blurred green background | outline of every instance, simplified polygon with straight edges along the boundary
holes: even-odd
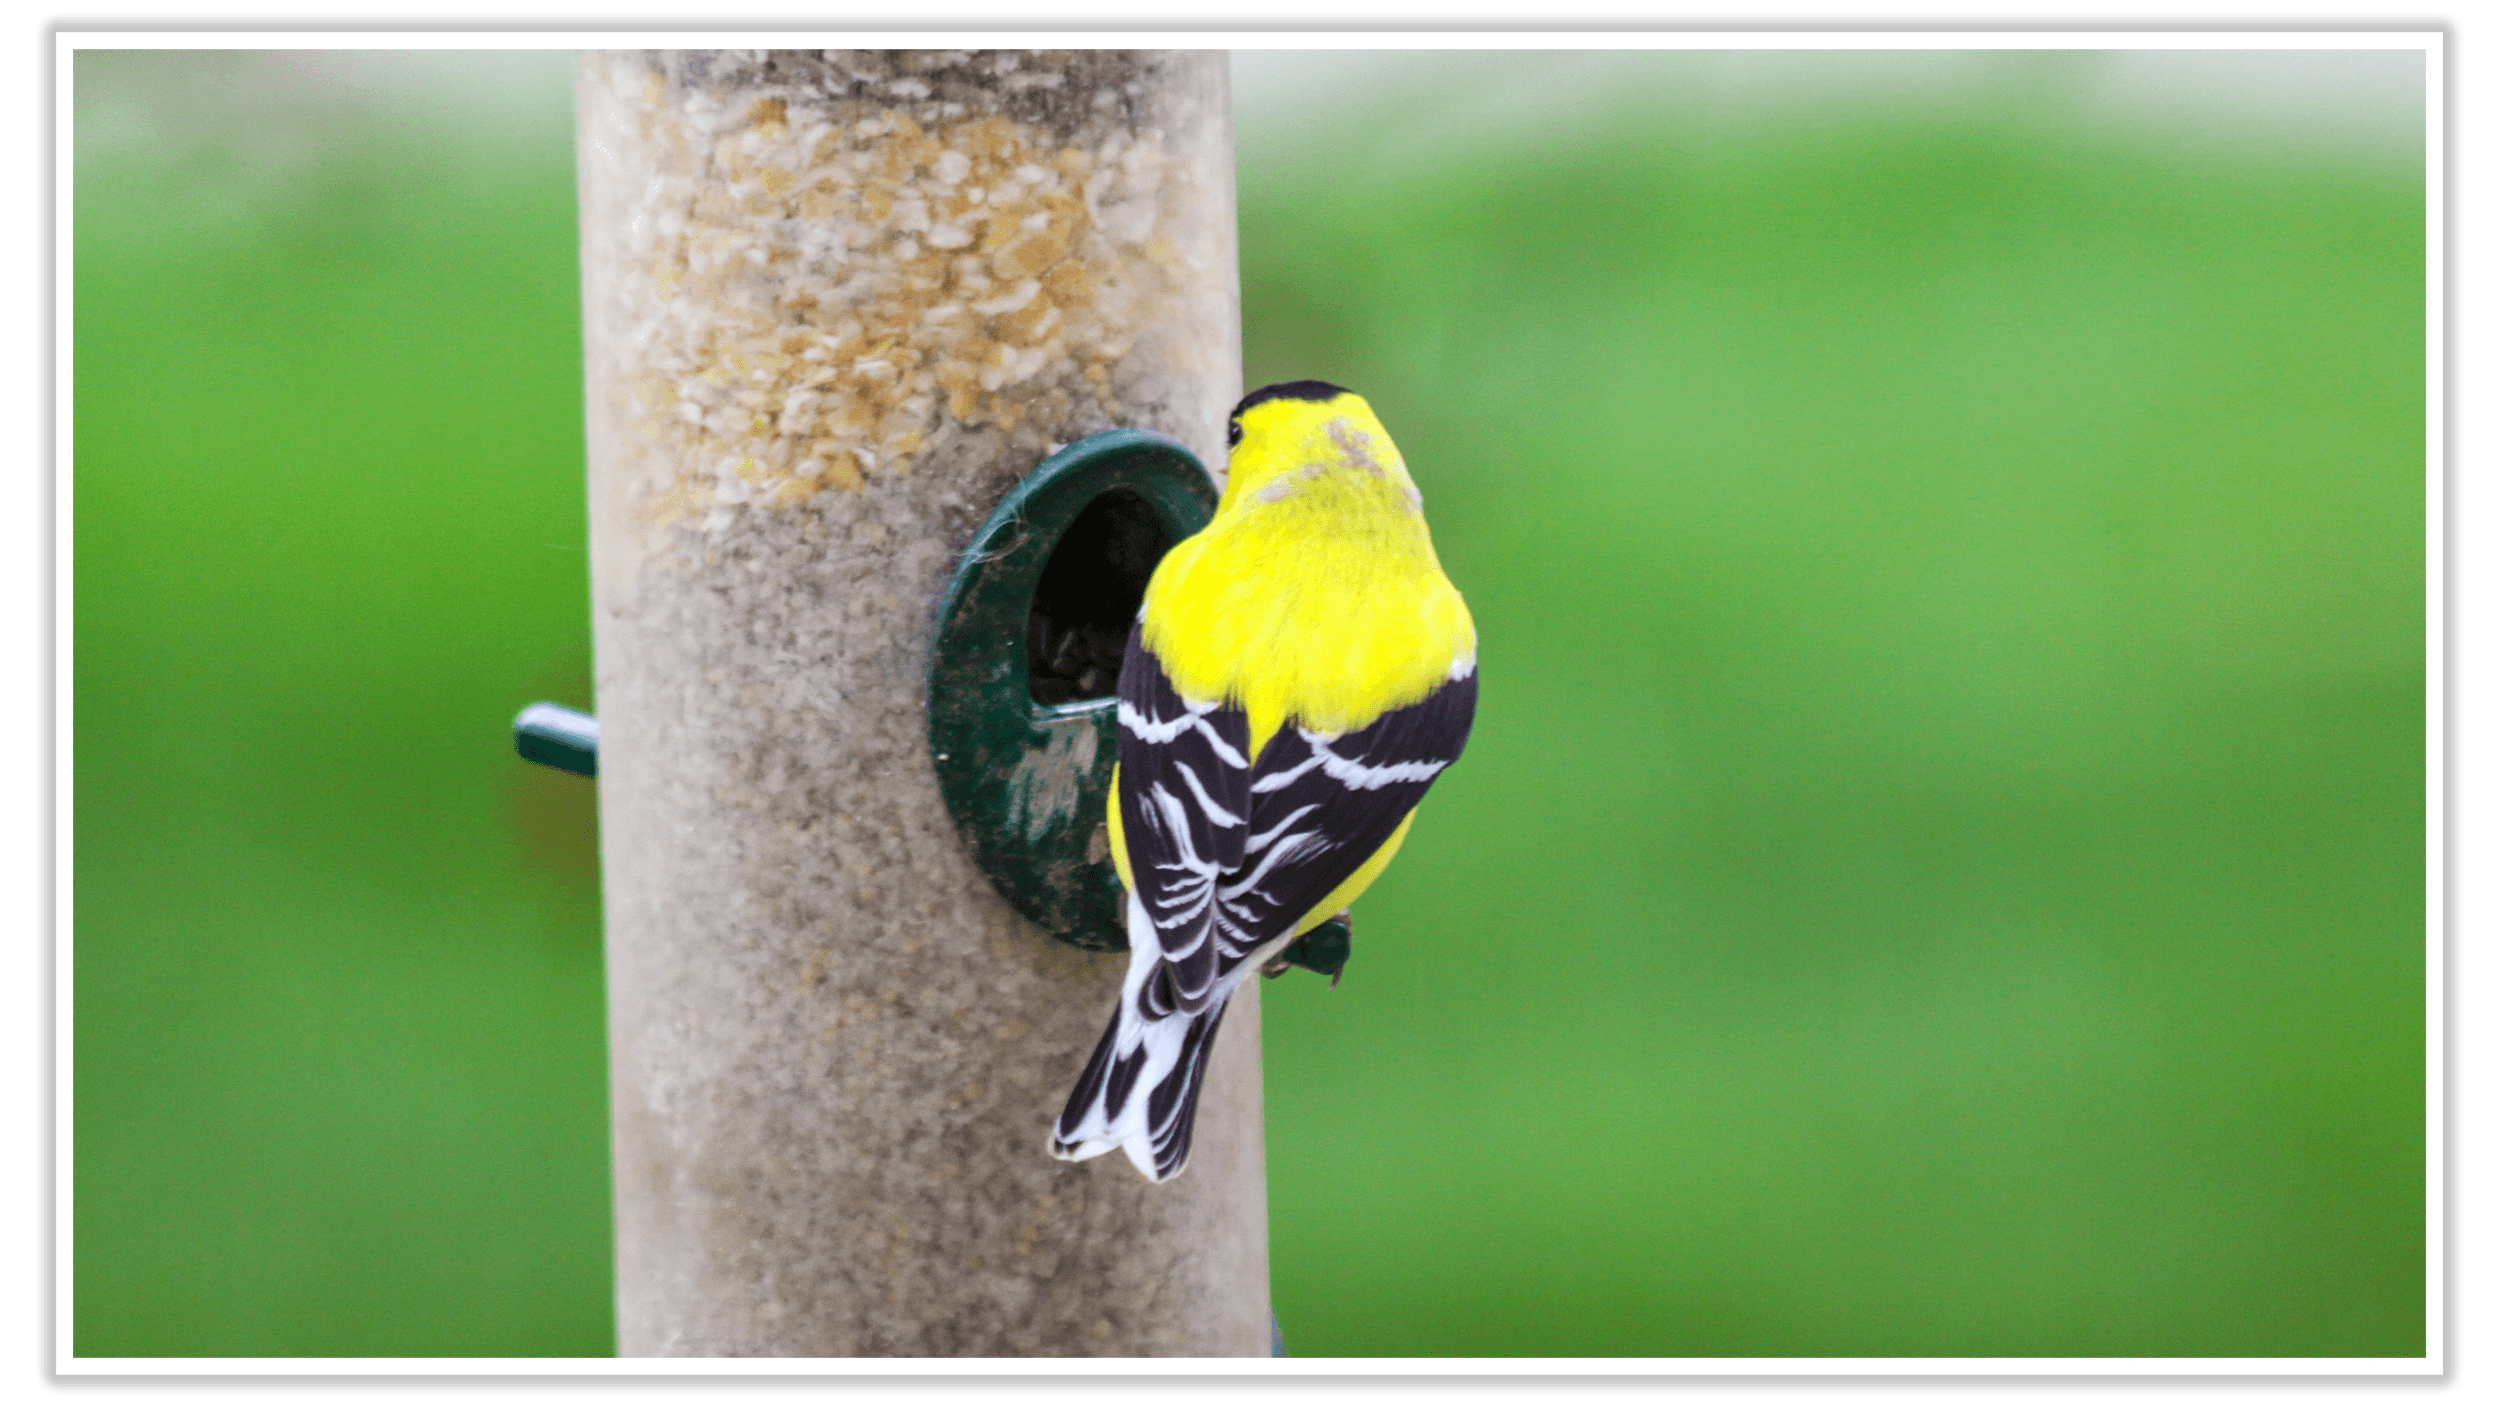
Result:
[[[1237,58],[1247,380],[1322,376],[1365,391],[1401,441],[1486,642],[1478,734],[1364,911],[1358,958],[1341,990],[1297,977],[1264,988],[1275,1303],[1295,1355],[2417,1355],[2425,1349],[2424,228],[2418,54],[1284,54]],[[590,699],[568,56],[84,53],[75,66],[74,1344],[81,1355],[603,1354],[612,1350],[599,934],[590,786],[513,760],[506,727],[522,701]]]

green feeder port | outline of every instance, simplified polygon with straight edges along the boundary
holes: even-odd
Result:
[[[1095,952],[1127,950],[1122,897],[1103,819],[1118,745],[1115,694],[1120,661],[1154,567],[1172,546],[1206,526],[1219,498],[1213,479],[1186,446],[1151,431],[1122,429],[1096,433],[1056,451],[1008,493],[966,547],[939,608],[928,700],[930,748],[940,790],[965,844],[1003,897],[1033,922],[1069,944]],[[1345,924],[1331,919],[1288,949],[1283,960],[1334,977],[1342,971],[1351,943]]]
[[[928,699],[930,748],[941,793],[968,849],[998,890],[1019,912],[1062,940],[1090,951],[1126,950],[1122,893],[1109,852],[1104,812],[1118,745],[1115,692],[1121,656],[1154,566],[1172,545],[1201,529],[1213,514],[1217,489],[1193,454],[1174,440],[1141,430],[1114,430],[1087,437],[1055,452],[1010,490],[965,548],[939,608]]]

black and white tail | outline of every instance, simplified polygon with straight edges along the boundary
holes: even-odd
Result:
[[[1144,995],[1162,960],[1151,945],[1132,940],[1132,961],[1115,1013],[1080,1077],[1054,1129],[1049,1151],[1062,1160],[1084,1160],[1119,1146],[1141,1173],[1154,1182],[1168,1181],[1186,1166],[1207,1059],[1231,995],[1230,983],[1218,989],[1205,1007],[1194,1013],[1175,1010]],[[1149,1019],[1146,1006],[1159,1005],[1170,1013]]]

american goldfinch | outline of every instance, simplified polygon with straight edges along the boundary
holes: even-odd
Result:
[[[1153,573],[1117,682],[1119,749],[1106,820],[1111,851],[1125,889],[1130,961],[1117,1008],[1054,1129],[1052,1155],[1078,1161],[1118,1147],[1153,1182],[1183,1170],[1209,1051],[1232,993],[1298,936],[1349,906],[1397,854],[1424,791],[1460,755],[1476,705],[1476,635],[1467,607],[1440,567],[1422,515],[1422,498],[1390,438],[1363,397],[1322,381],[1272,384],[1245,397],[1230,415],[1228,480],[1209,526],[1171,549]]]

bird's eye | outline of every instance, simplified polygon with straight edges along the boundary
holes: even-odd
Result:
[[[1242,440],[1242,428],[1238,420],[1228,421],[1227,446],[1237,446]]]

